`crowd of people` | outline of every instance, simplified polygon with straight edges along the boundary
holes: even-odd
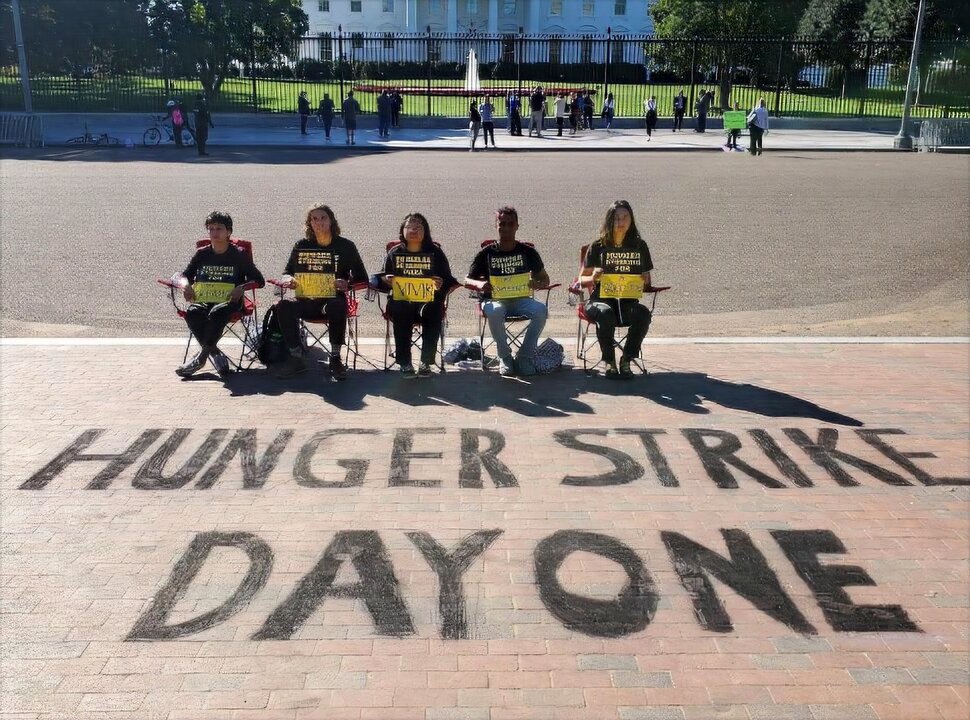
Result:
[[[495,211],[496,239],[481,246],[462,281],[454,277],[446,250],[434,240],[427,217],[418,212],[408,213],[399,224],[398,241],[388,250],[380,273],[369,277],[356,244],[344,236],[332,208],[322,203],[307,210],[302,237],[293,245],[276,285],[294,292],[274,304],[276,323],[286,345],[286,358],[275,368],[277,377],[288,378],[307,371],[308,365],[300,331],[300,319],[326,319],[330,347],[329,368],[334,380],[346,379],[347,370],[341,358],[346,339],[349,295],[354,287],[363,285],[388,294],[387,315],[393,327],[395,360],[403,378],[432,376],[449,292],[460,285],[475,292],[495,346],[500,375],[536,375],[536,346],[548,316],[547,305],[534,297],[535,290],[548,289],[551,282],[539,251],[532,244],[518,240],[519,218],[516,209],[506,205]],[[609,205],[595,241],[589,246],[578,282],[591,291],[583,310],[595,326],[607,378],[628,378],[650,324],[651,312],[639,299],[651,285],[650,274],[653,269],[649,248],[638,230],[631,205],[622,199]],[[243,310],[244,293],[263,287],[266,279],[245,250],[232,241],[233,220],[227,212],[213,211],[203,221],[209,238],[172,282],[189,304],[183,316],[201,350],[175,370],[180,377],[190,377],[211,362],[220,375],[230,372],[230,362],[217,346],[232,315]],[[527,325],[515,354],[504,325],[509,317],[524,318]],[[412,331],[416,323],[423,329],[418,367],[412,361]],[[630,328],[618,359],[613,335],[617,326]]]

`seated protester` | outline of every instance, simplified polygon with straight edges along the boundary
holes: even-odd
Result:
[[[190,304],[185,314],[186,323],[201,347],[200,352],[176,369],[178,376],[188,377],[203,368],[209,358],[220,375],[226,375],[230,369],[229,359],[218,349],[217,345],[232,314],[242,310],[244,291],[261,287],[265,284],[263,276],[254,265],[250,256],[230,242],[233,223],[230,214],[214,210],[206,218],[204,224],[209,236],[209,244],[197,251],[182,274],[183,296]]]
[[[518,373],[524,376],[536,374],[534,361],[537,342],[547,319],[547,306],[531,297],[531,290],[548,286],[549,278],[540,255],[535,249],[516,240],[516,233],[519,227],[517,212],[514,208],[505,206],[496,211],[496,226],[499,237],[498,241],[482,249],[474,259],[465,282],[467,286],[479,290],[482,294],[481,307],[496,345],[501,376],[509,376]],[[507,316],[523,316],[528,318],[528,326],[517,358],[513,361],[506,333],[505,320]]]
[[[300,336],[299,319],[326,317],[331,351],[329,365],[332,377],[336,380],[345,380],[346,368],[341,359],[341,349],[345,342],[348,305],[346,293],[352,282],[367,282],[368,276],[355,244],[340,235],[340,227],[331,208],[321,204],[309,209],[304,224],[305,237],[294,245],[280,281],[282,285],[295,290],[295,298],[288,298],[277,303],[277,316],[280,328],[289,352],[289,357],[277,370],[277,377],[286,378],[303,372],[308,369]]]
[[[384,264],[384,279],[390,288],[388,303],[395,338],[395,358],[405,379],[431,376],[441,332],[444,312],[444,301],[449,289],[457,283],[451,272],[448,260],[441,248],[434,244],[426,218],[421,213],[408,213],[399,228],[400,244],[389,251]],[[416,374],[411,359],[411,342],[413,326],[419,321],[423,327],[421,358]]]
[[[639,357],[641,345],[650,325],[651,313],[639,300],[645,288],[650,286],[650,272],[653,268],[649,248],[638,231],[630,204],[623,200],[613,202],[608,209],[597,239],[588,249],[580,281],[585,284],[594,283],[591,298],[585,306],[586,316],[596,324],[598,340],[606,370],[607,378],[632,377],[631,358]],[[629,330],[618,369],[615,361],[614,331],[616,326],[628,326]]]

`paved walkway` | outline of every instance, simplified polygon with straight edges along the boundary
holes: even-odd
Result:
[[[173,346],[0,346],[2,481],[2,711],[2,718],[384,719],[645,718],[966,719],[969,709],[968,519],[968,344],[720,344],[649,345],[652,375],[622,384],[568,370],[526,382],[461,370],[410,383],[390,373],[358,372],[343,384],[329,383],[323,365],[285,384],[256,369],[223,383],[211,375],[180,382],[171,371],[182,353]]]

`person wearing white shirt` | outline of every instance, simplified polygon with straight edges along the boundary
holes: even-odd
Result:
[[[762,138],[764,134],[768,132],[769,120],[764,98],[759,98],[758,105],[752,109],[746,118],[750,135],[750,151],[752,155],[762,155]]]
[[[554,103],[555,109],[555,117],[558,131],[556,135],[562,137],[564,124],[567,102],[564,92],[560,92]]]
[[[646,131],[648,136],[648,141],[650,141],[653,132],[656,128],[658,116],[657,113],[657,102],[655,96],[649,96],[651,97],[644,102]]]

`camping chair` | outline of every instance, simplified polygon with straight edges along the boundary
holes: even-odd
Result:
[[[356,370],[359,356],[358,325],[359,301],[356,296],[356,291],[367,289],[367,282],[354,282],[348,284],[347,297],[347,309],[344,365]],[[326,331],[329,325],[329,319],[324,315],[311,318],[302,318],[299,323],[301,344],[307,352],[314,347],[320,347],[329,357],[332,353]],[[279,297],[280,301],[284,300],[290,289],[277,279],[271,279],[266,281],[275,287],[274,293]],[[323,326],[320,331],[314,333],[313,326]]]
[[[382,272],[377,283],[368,288],[367,299],[371,301],[376,300],[382,316],[385,321],[384,370],[389,371],[396,360],[392,347],[393,339],[393,326],[388,303],[390,297],[391,289],[384,281]],[[446,289],[442,310],[442,325],[439,339],[438,358],[436,365],[441,373],[445,372],[443,356],[445,347],[445,338],[447,326],[447,310],[450,296],[460,285],[456,284]],[[411,341],[412,348],[420,353],[423,335],[423,326],[419,321],[412,326]],[[386,253],[401,244],[399,239],[386,243]],[[434,246],[440,247],[440,243],[434,242]]]
[[[481,292],[470,287],[472,297],[477,299],[477,308],[479,339],[482,355],[481,370],[487,370],[489,365],[494,365],[498,363],[498,357],[494,358],[491,363],[486,360],[486,351],[495,346],[495,341],[488,333],[488,320],[482,309],[482,304],[485,300]],[[526,332],[528,328],[528,318],[520,315],[507,315],[505,319],[505,327],[506,337],[510,350],[514,353],[520,349]],[[543,288],[535,288],[530,296],[535,297],[536,289],[540,293],[546,293],[541,301],[548,307],[551,290],[559,287],[561,283],[555,283]],[[482,249],[494,244],[497,240],[485,240],[480,243]],[[518,241],[529,247],[534,247],[533,243]],[[487,334],[489,338],[486,343]]]
[[[242,345],[239,355],[234,357],[224,353],[235,371],[239,371],[250,368],[256,360],[259,331],[255,285],[247,282],[242,300],[243,304],[241,310],[233,312],[221,338],[230,335],[241,341]],[[172,279],[159,279],[157,282],[168,289],[172,304],[178,316],[184,320],[189,304],[184,299],[182,293],[183,285]],[[230,242],[248,255],[252,261],[253,255],[252,242],[231,237]],[[187,359],[192,345],[196,338],[189,331],[183,358],[183,364]],[[210,246],[210,241],[206,238],[196,242],[196,251]]]
[[[577,359],[582,360],[584,372],[588,375],[598,366],[603,363],[602,359],[593,362],[589,354],[599,349],[596,333],[590,334],[590,327],[597,324],[587,316],[585,305],[590,296],[586,291],[592,289],[592,284],[580,282],[589,245],[583,245],[580,251],[579,273],[568,289],[569,294],[568,301],[570,305],[576,306],[578,319],[576,350]],[[653,314],[659,293],[670,289],[670,286],[645,286],[643,291],[651,296],[650,310]],[[629,327],[617,324],[618,331],[613,340],[615,348],[621,352],[629,331]],[[636,366],[642,375],[648,374],[645,363],[641,357],[631,358],[631,364]]]

